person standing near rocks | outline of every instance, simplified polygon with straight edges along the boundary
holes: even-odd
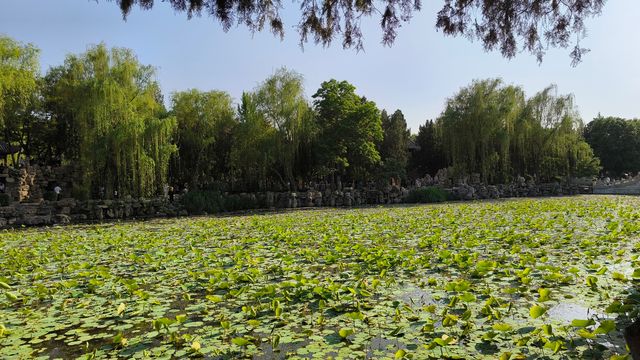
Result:
[[[169,199],[169,190],[170,186],[169,185],[165,183],[163,186],[163,197],[165,200]]]
[[[60,192],[61,194],[62,189],[59,184],[54,187],[55,198],[57,202],[58,201],[60,197]]]

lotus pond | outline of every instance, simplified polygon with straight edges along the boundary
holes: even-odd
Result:
[[[638,312],[640,265],[640,198],[587,196],[566,198],[442,204],[425,206],[314,210],[220,218],[202,217],[115,224],[1,231],[0,237],[0,358],[171,358],[202,357],[212,359],[379,358],[402,359],[454,358],[481,359],[627,358],[621,330]]]

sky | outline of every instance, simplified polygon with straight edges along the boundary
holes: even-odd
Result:
[[[364,51],[344,50],[339,41],[327,48],[309,43],[301,50],[296,29],[298,3],[284,1],[285,38],[281,40],[267,31],[253,34],[244,27],[234,27],[225,33],[218,22],[205,16],[188,20],[185,13],[175,13],[167,4],[158,0],[150,12],[135,8],[124,21],[116,2],[103,0],[0,0],[0,33],[20,41],[32,43],[41,49],[40,59],[43,73],[50,67],[62,64],[67,54],[84,52],[89,46],[103,42],[107,45],[133,49],[141,63],[156,66],[158,79],[167,100],[172,92],[194,88],[202,90],[225,90],[238,101],[243,91],[251,90],[282,66],[304,75],[307,97],[313,95],[322,82],[330,79],[347,80],[355,86],[357,92],[390,112],[400,108],[413,132],[428,119],[435,119],[443,110],[447,99],[475,79],[502,78],[505,83],[522,86],[529,97],[553,83],[557,85],[559,94],[574,93],[576,105],[585,123],[598,115],[640,118],[640,43],[636,26],[640,8],[639,0],[611,0],[606,3],[601,16],[587,20],[587,36],[580,45],[591,50],[577,67],[572,67],[568,49],[550,49],[540,65],[530,53],[520,52],[515,59],[505,59],[497,52],[485,52],[479,42],[471,42],[465,38],[446,37],[435,29],[436,14],[444,0],[424,0],[423,9],[399,29],[397,40],[391,47],[382,45],[378,17],[363,22]]]

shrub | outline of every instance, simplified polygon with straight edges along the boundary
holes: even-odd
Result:
[[[197,190],[186,193],[181,200],[183,205],[189,214],[210,214],[227,211],[235,211],[259,208],[258,202],[247,196],[242,196],[234,194],[224,194],[218,191],[210,190]]]
[[[43,196],[44,200],[51,201],[53,201],[57,200],[56,193],[53,191],[47,191],[43,193]]]
[[[11,197],[8,194],[4,193],[0,193],[0,206],[6,206],[10,205],[11,201]]]
[[[81,200],[87,200],[90,198],[90,194],[89,190],[83,187],[78,187],[74,186],[72,189],[72,196],[74,199]]]
[[[444,202],[450,198],[450,194],[446,191],[439,187],[432,186],[430,187],[424,187],[416,189],[411,190],[404,200],[408,203],[425,203]]]

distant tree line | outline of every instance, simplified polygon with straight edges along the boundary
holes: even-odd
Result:
[[[529,99],[519,87],[504,84],[499,80],[476,81],[449,99],[441,116],[420,126],[417,136],[410,134],[403,113],[399,110],[389,113],[361,94],[350,83],[333,79],[322,83],[310,99],[306,99],[303,78],[299,73],[281,68],[251,91],[244,92],[237,103],[224,91],[202,91],[194,89],[172,93],[167,110],[153,67],[140,64],[131,50],[96,45],[79,55],[68,55],[63,65],[50,68],[44,76],[39,74],[38,49],[0,36],[0,124],[3,140],[22,149],[11,159],[25,158],[32,162],[50,165],[71,165],[76,171],[73,180],[74,196],[91,197],[100,193],[139,196],[150,196],[161,192],[166,185],[203,189],[246,191],[301,188],[309,181],[351,184],[405,182],[448,167],[456,175],[479,173],[485,182],[507,182],[518,176],[530,176],[541,181],[570,176],[593,175],[599,171],[599,162],[582,136],[583,125],[574,107],[572,96],[557,96],[555,87],[549,87]]]

